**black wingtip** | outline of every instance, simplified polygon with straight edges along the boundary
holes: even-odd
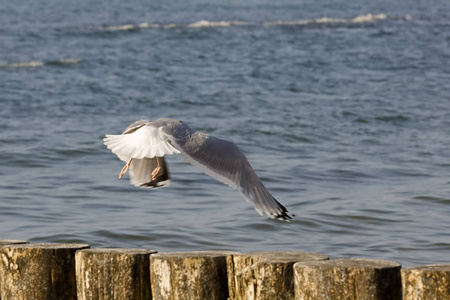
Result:
[[[283,211],[279,214],[274,216],[274,218],[281,221],[290,222],[295,216],[296,215],[290,212],[286,209],[287,210]]]
[[[290,222],[295,216],[296,215],[292,213],[285,207],[280,203],[277,200],[278,206],[279,204],[278,210],[278,214],[275,214],[270,217],[274,217],[273,218],[281,221]]]

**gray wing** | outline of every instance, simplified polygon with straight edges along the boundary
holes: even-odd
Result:
[[[265,213],[271,218],[288,221],[295,215],[290,212],[270,194],[256,174],[244,155],[234,143],[198,132],[195,132],[190,139],[184,142],[177,142],[177,146],[181,150],[181,154],[187,161],[201,169],[204,172],[214,178],[238,190],[247,200],[252,202],[255,208],[259,214]]]

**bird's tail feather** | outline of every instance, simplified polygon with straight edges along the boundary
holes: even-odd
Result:
[[[152,173],[157,166],[157,161],[156,156],[155,158],[133,159],[130,166],[130,183],[138,187],[152,188],[165,187],[170,186],[170,178],[168,168],[166,163],[164,157],[158,157],[160,167],[160,171],[155,179],[153,179]]]

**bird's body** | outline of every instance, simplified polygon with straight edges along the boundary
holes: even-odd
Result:
[[[294,216],[270,194],[256,174],[244,155],[234,143],[193,130],[182,121],[164,118],[153,121],[141,120],[134,123],[127,127],[121,135],[106,135],[104,142],[107,147],[123,161],[127,163],[120,174],[120,178],[130,168],[130,182],[135,186],[152,188],[168,186],[170,182],[170,178],[164,156],[175,153],[179,153],[189,162],[197,167],[210,176],[238,190],[245,198],[253,203],[255,208],[260,214],[265,213],[271,218],[288,221]]]

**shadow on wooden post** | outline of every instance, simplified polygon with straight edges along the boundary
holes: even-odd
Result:
[[[284,299],[289,300],[294,298],[293,270],[293,266],[296,262],[303,261],[316,261],[327,260],[328,256],[322,254],[290,251],[260,251],[241,254],[228,255],[227,259],[228,283],[231,300],[244,300],[265,299],[269,300],[278,299]]]

